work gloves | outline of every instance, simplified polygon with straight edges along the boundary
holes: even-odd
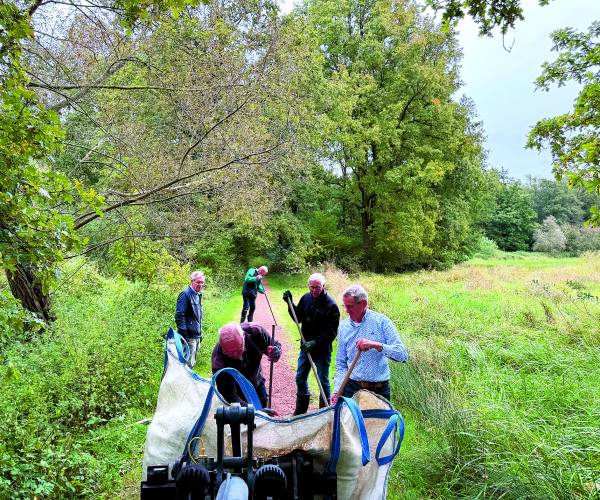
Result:
[[[302,352],[307,353],[313,349],[316,345],[316,341],[315,340],[311,340],[301,344],[300,348]]]
[[[287,303],[288,303],[288,299],[293,302],[291,291],[287,290],[283,293],[283,300]]]
[[[267,349],[267,359],[272,362],[276,362],[280,359],[281,355],[281,347],[277,345],[272,345],[274,346],[268,346]]]

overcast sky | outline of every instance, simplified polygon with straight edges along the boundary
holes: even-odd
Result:
[[[524,148],[528,132],[537,120],[566,112],[570,109],[579,87],[575,85],[559,88],[554,87],[548,92],[536,91],[533,82],[541,72],[542,61],[554,60],[556,52],[551,52],[550,33],[559,28],[569,26],[581,29],[587,28],[593,20],[600,19],[600,0],[555,0],[545,7],[539,7],[537,0],[523,0],[525,20],[518,23],[515,30],[505,37],[505,45],[512,48],[509,53],[504,49],[501,35],[490,38],[482,38],[477,35],[477,29],[472,21],[462,21],[459,26],[460,42],[463,47],[464,55],[461,75],[464,85],[462,92],[474,100],[479,117],[483,122],[487,137],[488,161],[491,166],[507,169],[512,177],[523,179],[528,175],[551,177],[551,160],[548,152],[538,153]]]
[[[549,34],[559,28],[569,26],[581,29],[587,28],[592,21],[600,18],[600,0],[554,0],[544,7],[539,7],[538,0],[522,0],[525,20],[517,23],[516,29],[505,36],[504,46],[512,48],[510,52],[505,51],[500,34],[494,37],[479,37],[477,28],[471,20],[462,21],[459,26],[460,40],[464,53],[461,76],[465,86],[459,91],[474,100],[479,120],[482,120],[487,138],[488,162],[493,167],[507,169],[511,177],[524,179],[529,175],[540,177],[551,177],[551,159],[547,152],[538,153],[524,148],[528,132],[537,120],[569,111],[578,90],[576,85],[552,89],[548,92],[535,91],[534,80],[539,75],[542,62],[554,59]],[[282,12],[290,12],[293,0],[282,0]]]

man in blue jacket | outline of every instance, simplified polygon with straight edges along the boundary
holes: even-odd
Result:
[[[205,275],[200,271],[193,271],[190,276],[190,285],[179,294],[177,301],[175,317],[178,333],[184,337],[189,347],[189,353],[188,366],[193,369],[196,363],[197,353],[202,337],[202,290],[205,285]]]
[[[262,282],[263,277],[268,273],[268,269],[266,266],[262,266],[257,269],[253,268],[248,269],[245,276],[242,292],[243,302],[243,308],[241,314],[240,323],[244,323],[245,321],[252,322],[255,309],[255,304],[258,292],[265,294],[265,291]]]

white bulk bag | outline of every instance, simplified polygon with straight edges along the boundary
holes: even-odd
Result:
[[[340,499],[385,499],[388,473],[393,459],[398,452],[403,438],[404,424],[402,417],[385,399],[367,391],[360,391],[351,398],[339,398],[335,406],[295,417],[273,418],[264,413],[253,386],[236,370],[225,368],[217,373],[209,380],[200,377],[187,366],[181,337],[171,329],[167,335],[163,378],[161,382],[155,414],[148,429],[143,464],[143,481],[149,465],[171,465],[186,455],[197,443],[194,436],[201,436],[208,456],[217,456],[217,428],[214,415],[218,406],[228,405],[217,390],[216,379],[222,371],[231,374],[244,392],[246,400],[257,408],[253,438],[253,455],[262,459],[284,455],[296,449],[303,450],[312,456],[315,470],[337,473],[337,494]],[[230,429],[225,426],[225,455],[232,455]],[[245,426],[242,426],[242,446],[245,442]]]

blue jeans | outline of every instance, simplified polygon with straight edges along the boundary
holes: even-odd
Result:
[[[349,379],[344,388],[342,396],[347,397],[351,397],[358,391],[363,388],[356,382],[351,379]],[[366,389],[384,397],[390,402],[390,390],[389,381],[386,381],[383,387],[372,388]]]
[[[256,296],[248,295],[242,295],[243,299],[243,310],[242,308],[240,323],[246,322],[246,313],[247,315],[247,321],[252,323],[255,309]]]
[[[296,374],[297,394],[300,395],[309,395],[308,376],[311,369],[310,363],[305,352],[300,351],[298,359],[298,366]],[[316,365],[318,376],[326,396],[330,399],[329,369],[331,357],[331,352],[328,352],[315,356],[311,353],[313,361]]]

